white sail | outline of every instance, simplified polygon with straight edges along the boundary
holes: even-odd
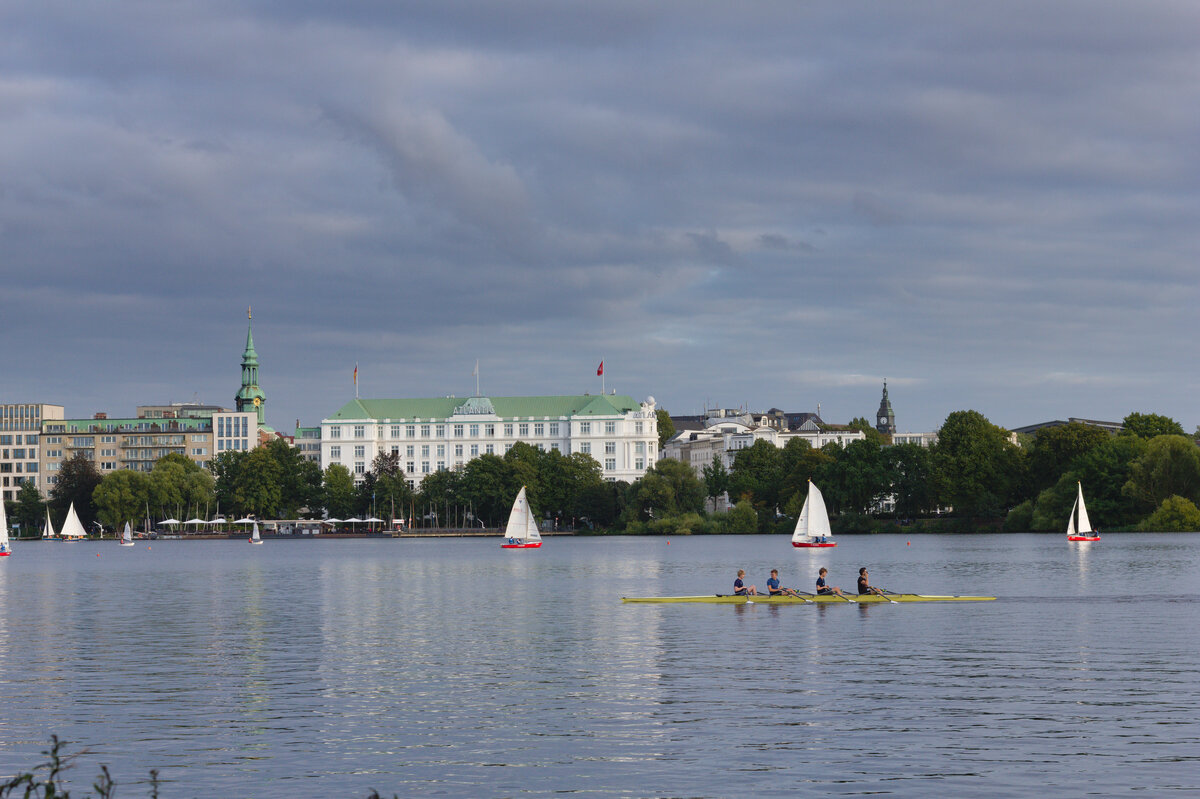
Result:
[[[532,540],[540,540],[540,535],[537,531],[536,524],[533,520],[528,506],[525,487],[523,485],[514,501],[505,530],[505,538],[521,541]]]
[[[123,533],[122,538],[122,543],[128,544],[132,544],[132,533],[130,523],[126,522]]]
[[[259,528],[256,520],[253,524],[251,541],[256,542],[260,542],[261,538]]]
[[[1073,506],[1068,519],[1067,536],[1073,536],[1076,534],[1075,521],[1075,516],[1078,505],[1078,497],[1073,505]]]
[[[810,481],[808,485],[808,494],[803,506],[792,537],[793,543],[805,543],[815,539],[831,537],[831,530],[828,515],[822,494],[815,484]]]
[[[6,552],[10,551],[10,545],[9,532],[3,498],[0,498],[0,552]]]
[[[1086,508],[1082,491],[1081,483],[1079,483],[1076,503],[1078,507],[1078,534],[1083,535],[1090,535],[1092,531]]]
[[[66,519],[60,532],[61,537],[65,539],[80,539],[86,536],[86,532],[83,527],[77,515],[72,502]]]
[[[45,523],[42,534],[42,539],[48,539],[53,538],[55,534],[50,518],[48,507],[46,511]]]

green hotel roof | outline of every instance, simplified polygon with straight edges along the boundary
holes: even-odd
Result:
[[[575,416],[618,416],[640,408],[640,404],[627,395],[585,395],[566,396],[514,397],[454,397],[419,399],[355,399],[345,405],[326,421],[371,419],[379,420],[445,419],[454,415],[456,409],[465,406],[481,415],[492,415],[485,411],[489,404],[494,408],[496,416],[503,419],[530,418],[555,418]]]

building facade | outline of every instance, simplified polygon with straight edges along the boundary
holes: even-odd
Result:
[[[7,500],[15,499],[23,482],[32,482],[40,490],[45,491],[40,459],[41,433],[43,421],[61,419],[64,415],[64,406],[37,403],[0,403],[0,498]]]
[[[578,452],[591,455],[602,467],[603,477],[610,481],[639,479],[655,462],[657,455],[657,419],[653,397],[639,404],[626,395],[583,395],[579,396],[435,398],[431,399],[353,400],[321,423],[320,446],[322,470],[335,463],[345,466],[359,482],[370,469],[373,460],[379,453],[395,453],[410,484],[415,488],[425,476],[439,470],[461,468],[472,459],[485,454],[504,455],[518,442],[568,455]]]
[[[886,435],[890,435],[896,433],[896,428],[895,415],[889,399],[886,381],[884,381],[880,406],[877,412],[877,419],[876,430],[881,433]]]
[[[56,419],[42,421],[39,469],[43,477],[43,494],[53,489],[63,462],[82,452],[102,476],[121,469],[149,472],[159,458],[172,454],[181,454],[205,469],[215,455],[228,450],[245,451],[257,444],[257,415],[251,412],[242,413],[226,411],[214,413],[209,417],[163,417],[109,418],[103,412],[89,419]]]

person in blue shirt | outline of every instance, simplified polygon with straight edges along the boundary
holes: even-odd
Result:
[[[745,569],[739,569],[734,584],[734,595],[743,596],[752,596],[758,594],[756,587],[752,585],[747,587],[744,583]]]
[[[796,592],[792,589],[781,587],[777,569],[772,569],[770,573],[770,577],[767,582],[768,595],[773,596],[798,596]]]
[[[817,595],[828,595],[835,594],[839,596],[845,596],[839,587],[829,587],[826,582],[827,568],[821,567],[816,582]]]

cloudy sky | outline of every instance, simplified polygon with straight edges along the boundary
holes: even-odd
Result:
[[[1068,416],[1118,420],[1132,410],[1172,415],[1190,431],[1200,422],[1195,352],[1200,331],[1200,4],[1178,2],[765,2],[494,0],[446,1],[5,0],[0,7],[0,299],[5,337],[2,401],[63,403],[69,416],[130,415],[137,404],[194,400],[232,405],[250,305],[270,425],[314,424],[352,397],[356,361],[362,397],[469,396],[479,358],[483,393],[504,395],[598,392],[597,364],[604,358],[607,387],[685,414],[711,406],[816,410],[832,423],[875,414],[886,377],[901,431],[934,430],[949,412],[972,407],[1007,428]]]

